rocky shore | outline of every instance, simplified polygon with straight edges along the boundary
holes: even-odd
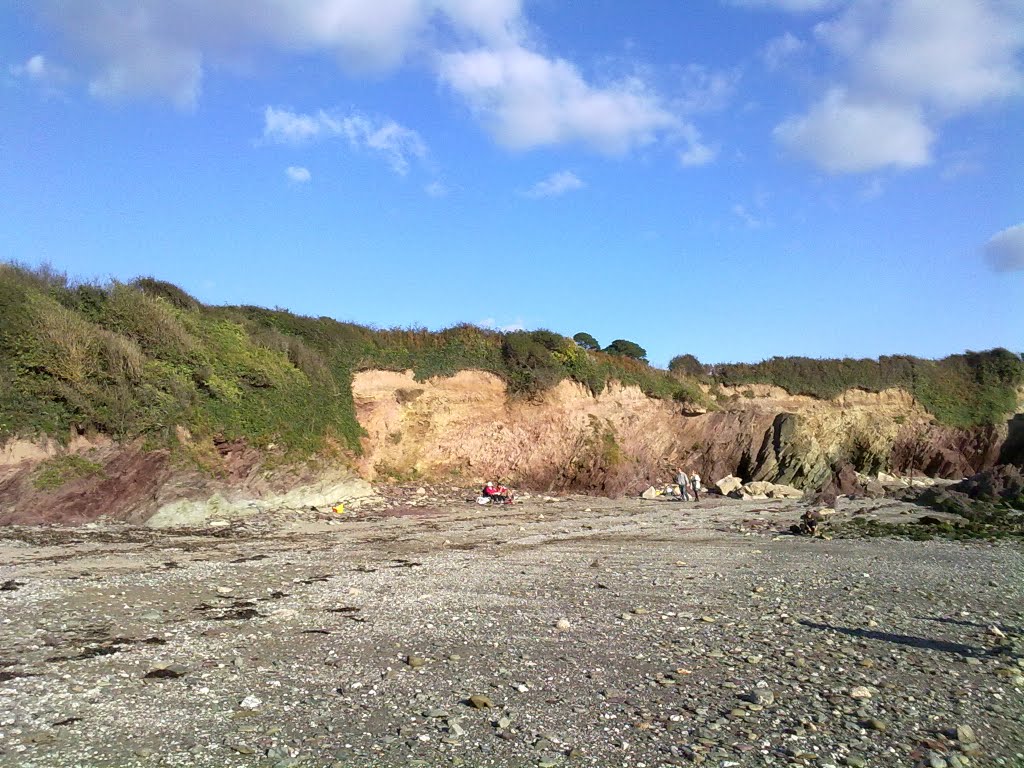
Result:
[[[104,521],[78,528],[8,527],[0,535],[0,766],[28,768],[199,766],[630,766],[948,766],[1024,766],[1024,553],[1017,543],[797,537],[786,532],[808,507],[800,500],[710,498],[693,505],[669,500],[533,497],[508,508],[479,507],[469,489],[392,488],[377,501],[343,514],[288,511],[186,529],[151,529]],[[906,520],[922,510],[890,499],[838,506],[837,522],[855,512]]]

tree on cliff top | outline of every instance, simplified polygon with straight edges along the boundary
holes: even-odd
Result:
[[[575,342],[582,348],[592,351],[596,351],[600,349],[600,346],[595,337],[585,332],[579,332],[572,337]]]
[[[622,339],[616,339],[607,346],[603,351],[608,354],[626,357],[646,362],[646,350],[634,342]]]

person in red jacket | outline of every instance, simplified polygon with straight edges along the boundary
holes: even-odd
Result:
[[[484,487],[482,493],[483,496],[489,499],[491,503],[502,503],[511,504],[513,501],[513,496],[509,489],[501,485],[497,485],[492,481],[488,481]]]

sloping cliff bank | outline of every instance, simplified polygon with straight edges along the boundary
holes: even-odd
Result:
[[[717,392],[718,410],[695,413],[678,404],[647,397],[638,388],[612,385],[596,397],[579,384],[566,380],[533,401],[509,397],[500,378],[480,371],[463,371],[455,376],[416,382],[411,373],[370,371],[356,374],[352,387],[359,421],[367,433],[358,467],[362,477],[424,478],[459,477],[474,482],[495,476],[534,490],[572,490],[613,495],[636,490],[648,483],[667,480],[676,466],[694,470],[710,481],[731,473],[746,479],[765,480],[809,488],[818,488],[838,469],[848,464],[865,473],[913,471],[940,477],[962,477],[996,464],[1007,437],[1006,425],[962,430],[938,425],[904,390],[889,390],[878,393],[851,390],[830,401],[792,395],[767,385],[753,385]]]
[[[147,450],[139,443],[117,444],[105,438],[77,439],[65,447],[48,440],[36,442],[12,441],[0,448],[0,525],[23,524],[83,524],[103,517],[156,527],[187,527],[217,520],[226,524],[267,510],[325,508],[340,502],[357,504],[373,500],[376,494],[368,482],[356,476],[351,467],[318,463],[268,468],[268,456],[239,441],[216,442],[203,470],[164,450]]]

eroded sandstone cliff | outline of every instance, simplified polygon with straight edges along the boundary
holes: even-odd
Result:
[[[501,379],[483,372],[465,371],[453,377],[416,383],[411,373],[371,371],[356,375],[353,390],[359,419],[367,433],[358,467],[364,477],[432,478],[454,476],[473,481],[496,476],[538,490],[577,490],[613,494],[632,491],[651,482],[664,481],[680,465],[713,480],[732,472],[744,479],[765,480],[808,488],[820,487],[837,469],[848,464],[863,472],[910,471],[944,477],[967,476],[995,463],[1008,434],[1005,426],[966,430],[940,426],[906,392],[891,389],[879,393],[851,390],[830,401],[791,395],[780,389],[758,384],[715,392],[717,409],[696,413],[676,403],[648,398],[638,388],[613,385],[597,396],[567,380],[533,401],[508,397]]]

